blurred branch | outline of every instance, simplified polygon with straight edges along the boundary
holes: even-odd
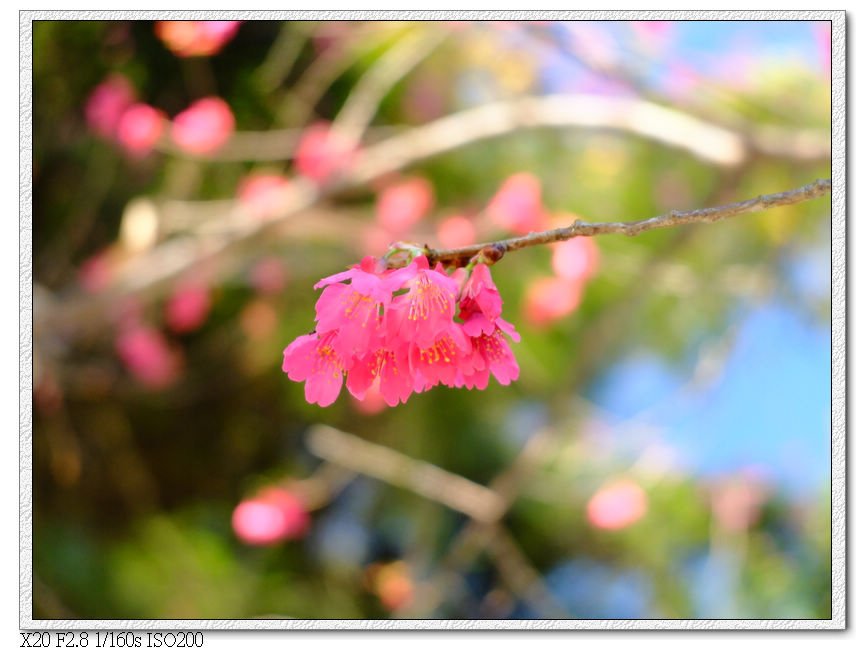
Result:
[[[490,543],[497,532],[497,527],[492,525],[493,521],[484,522],[475,520],[468,523],[459,533],[451,544],[446,556],[440,562],[441,571],[431,586],[413,606],[412,613],[415,617],[422,618],[428,616],[454,589],[460,577],[459,568],[468,564]],[[524,483],[553,451],[557,436],[551,429],[543,428],[533,433],[518,455],[501,474],[492,481],[489,488],[498,495],[502,502],[501,517],[505,514],[518,495]]]
[[[302,495],[306,507],[310,510],[316,510],[327,505],[357,476],[355,472],[340,466],[325,461],[311,476],[301,480],[291,479],[286,482],[286,487],[298,494]]]
[[[828,179],[819,179],[806,186],[783,192],[759,196],[755,198],[731,204],[709,208],[704,208],[686,212],[674,211],[648,219],[626,222],[591,223],[576,221],[570,226],[541,232],[533,232],[523,236],[495,242],[488,242],[460,248],[444,249],[427,249],[426,254],[431,263],[442,262],[463,264],[486,247],[494,247],[503,252],[509,252],[532,246],[564,241],[579,236],[593,236],[605,234],[621,234],[633,236],[646,231],[697,223],[710,223],[741,215],[799,203],[821,197],[830,191],[832,182]]]
[[[277,113],[277,123],[300,125],[307,122],[314,111],[317,104],[331,84],[350,68],[354,63],[381,45],[382,40],[388,37],[389,29],[382,30],[379,23],[372,22],[358,25],[346,42],[330,48],[318,56],[304,72],[293,88],[287,90]]]
[[[508,532],[495,522],[499,521],[515,496],[527,462],[534,463],[547,447],[548,433],[533,437],[508,470],[493,483],[493,489],[484,487],[433,465],[411,458],[392,450],[324,425],[317,425],[308,432],[307,441],[310,451],[331,464],[373,477],[393,485],[402,487],[468,515],[475,521],[469,529],[488,550],[509,589],[545,615],[564,618],[568,615],[543,585],[543,581]],[[430,594],[433,601],[439,594]]]
[[[354,88],[334,121],[334,127],[353,145],[360,141],[366,128],[371,122],[382,100],[395,84],[420,63],[449,36],[448,30],[424,29],[411,32],[389,50],[363,75]]]
[[[573,94],[527,97],[492,103],[453,114],[389,139],[368,149],[350,179],[355,183],[363,183],[421,160],[482,140],[507,134],[522,129],[546,127],[604,129],[624,132],[648,138],[665,145],[684,150],[710,163],[724,167],[733,167],[743,164],[751,152],[805,160],[827,159],[832,148],[828,135],[817,131],[800,132],[777,129],[765,133],[759,138],[751,139],[735,131],[723,128],[691,116],[686,113],[643,100]]]
[[[308,432],[307,443],[311,453],[329,462],[409,490],[461,512],[478,521],[486,522],[498,519],[503,511],[500,497],[489,489],[423,461],[418,461],[393,450],[367,441],[324,425],[317,425]]]
[[[491,525],[493,529],[487,545],[488,552],[509,590],[532,606],[542,618],[571,618],[568,613],[545,586],[543,578],[531,564],[509,532],[500,525]]]
[[[827,160],[831,152],[831,140],[822,130],[798,130],[769,126],[755,127],[745,134],[704,121],[681,111],[640,99],[571,94],[521,98],[491,103],[447,116],[388,138],[364,149],[358,165],[342,181],[352,186],[362,185],[376,178],[423,160],[483,140],[501,136],[523,129],[544,128],[579,128],[613,130],[642,136],[668,146],[682,149],[709,163],[723,167],[733,167],[743,164],[751,153],[800,161]],[[298,129],[237,132],[221,149],[205,158],[212,161],[287,160],[291,158],[300,133]],[[375,106],[376,94],[385,86],[375,87],[387,80],[384,71],[370,80],[356,100],[350,98],[337,120],[345,120],[351,134],[362,132]],[[411,68],[390,61],[386,67],[388,75],[403,74]],[[189,156],[180,151],[166,138],[159,145],[160,150],[175,155]],[[430,49],[439,43],[442,35],[437,33],[426,43]],[[392,132],[387,129],[376,129],[377,134]],[[408,60],[413,67],[418,61]]]
[[[702,122],[682,113],[642,101],[573,95],[553,95],[494,103],[455,114],[389,138],[360,152],[355,162],[340,178],[322,188],[302,177],[294,178],[274,201],[275,218],[267,220],[250,219],[239,204],[226,202],[227,208],[223,215],[213,220],[215,232],[220,232],[218,221],[222,219],[231,227],[206,241],[190,241],[178,238],[168,240],[144,254],[131,257],[119,267],[109,290],[90,300],[75,300],[64,311],[63,318],[67,322],[81,323],[105,313],[105,306],[125,294],[138,293],[141,299],[194,268],[270,241],[280,228],[293,217],[341,191],[365,186],[371,181],[425,159],[484,139],[507,134],[519,129],[541,126],[615,128],[640,134],[672,146],[677,146],[719,164],[737,165],[749,161],[747,141],[741,135]],[[695,221],[707,221],[730,216],[721,214],[715,208],[686,214],[691,221],[683,220],[680,213],[629,224],[580,224],[553,232],[550,239],[530,241],[506,240],[508,250],[584,235],[618,232],[632,234],[644,230]],[[762,197],[733,207],[740,213],[766,208],[765,201],[772,197]],[[432,251],[436,259],[455,259],[470,253],[471,249]],[[813,190],[815,196],[828,191],[828,181],[820,181]],[[796,196],[785,204],[782,199],[772,205],[781,205],[814,197]],[[535,233],[528,238],[544,237]]]
[[[255,74],[265,91],[274,91],[285,81],[301,52],[304,44],[314,27],[316,23],[300,21],[285,21],[281,28],[265,59]]]

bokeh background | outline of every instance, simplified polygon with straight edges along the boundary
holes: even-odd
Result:
[[[828,198],[712,224],[657,231],[630,238],[613,235],[511,253],[491,269],[504,298],[504,314],[524,337],[514,348],[522,372],[518,382],[481,391],[436,388],[392,409],[374,395],[359,403],[344,392],[329,409],[309,404],[280,368],[285,345],[313,328],[314,283],[399,239],[450,247],[573,221],[619,221],[721,204],[796,187],[830,174],[830,23],[802,22],[66,22],[33,23],[34,475],[34,618],[830,618],[830,214]],[[505,125],[491,138],[478,135],[500,117]],[[471,110],[494,106],[479,122]],[[552,116],[551,97],[567,109]]]

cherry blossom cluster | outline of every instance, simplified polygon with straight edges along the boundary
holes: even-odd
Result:
[[[305,382],[305,400],[323,407],[331,404],[338,398],[344,381],[349,393],[361,401],[374,385],[389,406],[405,403],[413,392],[423,392],[437,385],[486,389],[491,373],[503,386],[518,378],[519,368],[505,334],[516,342],[520,338],[513,326],[502,318],[502,300],[485,263],[474,263],[469,271],[461,269],[449,275],[440,264],[431,269],[426,256],[418,255],[406,267],[389,270],[383,260],[368,256],[348,270],[323,279],[314,286],[324,289],[316,305],[316,328],[312,333],[298,337],[284,351],[283,370],[292,381]]]

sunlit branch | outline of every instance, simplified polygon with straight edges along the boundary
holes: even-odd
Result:
[[[799,203],[821,197],[830,191],[832,182],[828,179],[819,179],[809,184],[789,191],[759,196],[748,200],[726,205],[684,212],[674,211],[648,219],[626,222],[603,222],[595,223],[576,221],[570,226],[539,232],[533,232],[523,236],[492,242],[487,242],[459,248],[441,249],[427,249],[426,254],[430,261],[463,266],[475,255],[485,248],[493,247],[504,253],[532,246],[554,243],[580,236],[593,236],[605,234],[621,234],[632,236],[651,230],[673,227],[689,224],[715,222],[741,215]]]
[[[705,161],[723,167],[735,167],[745,162],[750,152],[799,160],[827,159],[830,153],[829,132],[776,130],[760,132],[760,136],[752,138],[694,117],[684,112],[639,99],[570,94],[522,98],[488,104],[449,115],[367,148],[350,180],[363,183],[422,160],[480,141],[531,128],[581,128],[617,131],[647,138],[667,146],[684,150]]]

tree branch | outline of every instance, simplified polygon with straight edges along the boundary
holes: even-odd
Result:
[[[459,248],[443,249],[426,249],[425,253],[431,263],[441,262],[445,264],[464,266],[475,255],[485,248],[493,247],[503,253],[533,246],[563,241],[580,236],[592,236],[606,234],[621,234],[633,236],[649,230],[699,223],[715,222],[743,214],[762,211],[777,207],[795,204],[821,197],[830,191],[832,182],[828,179],[819,179],[800,188],[774,194],[762,195],[752,199],[731,204],[686,212],[674,211],[648,219],[628,222],[614,222],[592,223],[576,220],[571,226],[539,232],[533,232],[523,236],[494,242],[487,242]]]
[[[319,424],[311,428],[307,435],[307,445],[311,453],[326,461],[354,472],[373,477],[395,486],[402,487],[461,512],[481,523],[497,521],[504,511],[504,505],[498,494],[488,488],[428,463],[411,458],[394,450],[365,440],[325,425]]]
[[[642,136],[667,146],[684,150],[709,163],[722,167],[735,167],[742,164],[751,152],[803,161],[828,159],[831,150],[828,132],[775,129],[752,138],[694,117],[684,112],[641,99],[569,94],[526,97],[492,103],[454,113],[367,148],[357,166],[349,176],[353,184],[361,184],[414,163],[479,141],[530,128],[579,128],[612,130]]]

